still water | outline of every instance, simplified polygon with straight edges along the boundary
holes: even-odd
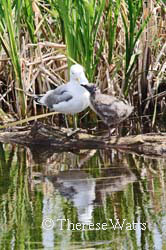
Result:
[[[106,151],[100,150],[87,150],[75,152],[57,152],[43,148],[31,148],[31,149],[9,144],[0,144],[0,249],[51,249],[63,249],[61,250],[75,249],[166,249],[166,160],[160,158],[140,156],[133,154],[127,154],[113,150]]]

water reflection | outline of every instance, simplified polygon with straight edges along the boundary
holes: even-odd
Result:
[[[57,176],[56,181],[52,178],[47,177],[47,181],[49,179],[53,184],[56,190],[58,190],[60,194],[69,200],[77,210],[78,220],[80,223],[84,223],[86,224],[90,223],[92,219],[93,205],[95,198],[95,184],[96,186],[95,180],[91,175],[83,171],[78,171],[72,170],[70,171],[64,171],[60,172]]]
[[[166,244],[166,224],[165,159],[151,159],[140,156],[122,153],[114,151],[92,150],[86,150],[79,152],[57,152],[47,149],[30,149],[8,144],[0,144],[0,249],[68,249],[74,247],[77,249],[81,248],[108,249],[112,248],[117,249],[162,249]]]

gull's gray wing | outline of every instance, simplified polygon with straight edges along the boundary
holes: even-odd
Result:
[[[59,95],[64,94],[62,93],[67,91],[67,85],[65,84],[63,84],[59,86],[55,89],[47,92],[50,93],[48,92],[52,92],[56,95]]]
[[[56,93],[55,90],[51,92],[41,98],[41,103],[42,103],[49,108],[53,108],[53,105],[58,104],[62,102],[66,102],[72,99],[74,97],[68,92],[63,90],[63,92],[62,90],[60,95],[60,92],[58,92],[59,94]],[[43,101],[42,99],[43,97]]]
[[[73,97],[68,91],[66,84],[64,84],[57,87],[57,88],[53,90],[49,90],[45,95],[41,96],[37,96],[35,99],[36,102],[41,105],[47,106],[49,108],[53,108],[54,103],[55,104],[58,104],[62,102],[66,102],[72,99]]]

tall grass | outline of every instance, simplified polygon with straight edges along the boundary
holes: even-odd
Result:
[[[108,28],[109,36],[108,40],[109,48],[108,59],[109,63],[112,63],[113,52],[114,50],[116,36],[117,30],[118,21],[120,10],[120,0],[118,0],[114,2],[113,1],[109,1],[109,4],[107,8],[108,10],[109,15],[108,22]]]
[[[122,88],[122,91],[126,97],[128,95],[128,91],[131,83],[129,80],[133,69],[136,64],[139,55],[136,51],[135,48],[139,38],[145,27],[149,19],[149,17],[148,17],[144,20],[142,20],[143,6],[143,1],[139,0],[134,1],[130,0],[127,0],[122,9],[121,8],[121,13],[124,27],[125,37],[125,77]]]
[[[22,14],[22,20],[25,25],[26,23],[26,28],[28,31],[28,35],[29,33],[30,40],[32,43],[36,43],[37,41],[37,36],[35,34],[35,12],[33,10],[32,1],[28,0],[24,0],[23,3],[22,7],[21,5],[20,7]],[[35,4],[34,2],[33,4]]]
[[[100,38],[100,43],[97,43],[98,30],[105,27],[101,23],[106,0],[92,1],[86,1],[88,0],[81,1],[77,1],[65,0],[62,5],[61,0],[57,0],[51,1],[49,1],[52,11],[53,9],[54,16],[56,16],[58,11],[61,22],[62,33],[64,34],[64,40],[67,45],[67,57],[72,58],[76,61],[80,62],[85,68],[90,81],[94,80],[96,65],[98,64],[104,44],[104,39]]]
[[[165,5],[164,1],[156,0],[151,0],[147,3],[141,0],[128,0],[118,1],[109,0],[90,1],[84,0],[80,1],[66,0],[62,1],[58,0],[33,1],[29,0],[15,0],[14,2],[10,0],[2,0],[0,7],[0,78],[1,84],[0,109],[7,114],[10,113],[18,119],[27,117],[39,113],[31,98],[26,96],[24,92],[42,93],[68,80],[67,68],[75,61],[84,66],[89,80],[97,83],[102,89],[117,95],[123,94],[134,105],[143,106],[141,96],[147,97],[156,93],[155,89],[160,90],[161,84],[155,84],[155,79],[163,77],[163,74],[157,74],[157,71],[150,75],[153,70],[153,63],[160,53],[161,48],[166,43],[164,34],[165,24],[164,14],[165,12]],[[139,109],[141,115],[155,112],[157,106],[161,106],[161,99],[157,100],[155,108],[153,104]],[[157,64],[159,71],[163,72],[164,58],[162,57],[161,61]],[[145,50],[151,51],[148,54],[144,53]],[[153,124],[155,123],[156,115],[154,115]],[[141,83],[139,79],[144,79]]]
[[[15,86],[17,90],[15,91],[16,99],[16,104],[17,112],[19,113],[19,117],[25,116],[26,114],[26,108],[25,97],[22,91],[18,89],[23,89],[23,85],[22,81],[21,72],[20,55],[19,50],[19,27],[19,20],[20,14],[19,10],[20,4],[18,0],[18,5],[14,13],[13,5],[12,7],[13,2],[10,0],[2,0],[1,3],[1,7],[0,12],[1,10],[0,27],[0,39],[5,50],[7,54],[10,58],[12,63],[15,75]]]

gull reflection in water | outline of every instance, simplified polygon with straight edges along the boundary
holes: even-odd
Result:
[[[65,197],[69,200],[73,202],[74,207],[78,208],[77,209],[78,217],[79,222],[82,223],[86,224],[90,223],[92,219],[92,215],[95,197],[95,179],[91,177],[88,173],[82,171],[72,170],[71,171],[67,171],[61,172],[57,175],[56,182],[53,182],[54,187],[58,188],[59,191],[61,195]],[[46,177],[51,181],[53,181],[52,177]]]
[[[78,218],[79,222],[87,224],[92,222],[93,213],[94,205],[97,204],[101,204],[105,197],[113,192],[121,191],[130,183],[136,182],[136,177],[134,173],[129,169],[125,167],[118,168],[102,169],[100,172],[100,178],[92,178],[92,176],[84,171],[78,170],[61,171],[58,175],[54,176],[49,176],[45,177],[45,183],[48,188],[48,185],[52,185],[53,190],[58,190],[61,196],[72,202],[74,207],[77,209]]]
[[[97,204],[102,206],[106,200],[106,196],[111,194],[113,192],[121,191],[130,183],[136,181],[136,177],[134,173],[129,169],[125,167],[119,167],[115,168],[103,169],[100,172],[100,178],[92,178],[91,174],[81,170],[77,170],[61,171],[58,175],[46,176],[44,178],[44,186],[43,211],[43,218],[46,217],[53,218],[54,222],[56,219],[65,218],[64,205],[64,196],[68,201],[72,202],[73,206],[77,209],[78,221],[83,224],[90,224],[93,220],[93,211],[96,205]],[[54,238],[54,229],[58,235],[58,232],[57,228],[53,228],[53,229],[49,231],[43,230],[43,245],[49,247],[53,245],[54,240],[51,240],[52,236]],[[65,231],[65,242],[69,243],[70,239],[70,231]],[[48,242],[48,238],[50,239],[50,243]]]
[[[53,221],[56,221],[58,219],[65,219],[63,208],[64,207],[63,202],[63,197],[72,202],[74,206],[77,210],[78,220],[81,223],[88,224],[92,221],[95,196],[95,179],[91,178],[91,176],[85,172],[72,170],[74,171],[67,171],[61,172],[56,176],[49,176],[45,177],[44,187],[43,210],[43,218],[52,218]],[[55,235],[54,231],[56,230],[56,234],[64,233],[58,229],[61,227],[55,227],[48,230],[42,227],[43,239],[43,245],[45,249],[54,247],[54,240],[55,242],[54,235]],[[63,241],[63,245],[65,241],[65,245],[64,249],[68,249],[70,242],[70,231],[65,231],[65,240]],[[58,189],[60,196],[55,194]]]

